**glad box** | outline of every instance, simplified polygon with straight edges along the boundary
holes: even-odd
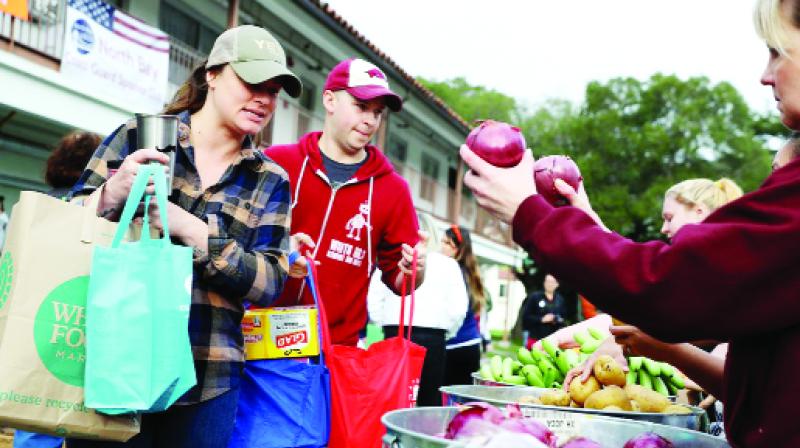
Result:
[[[265,310],[247,310],[242,320],[242,329],[245,346],[245,355],[247,360],[266,359],[266,345],[264,340],[266,332],[265,321]]]
[[[318,356],[320,352],[317,321],[317,309],[313,306],[298,306],[296,307],[283,307],[253,310],[247,310],[241,324],[245,343],[246,359],[251,360]]]

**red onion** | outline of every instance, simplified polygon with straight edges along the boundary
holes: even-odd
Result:
[[[583,437],[576,437],[569,440],[559,448],[603,448],[600,444],[587,438]]]
[[[671,448],[674,446],[671,442],[656,434],[651,432],[647,432],[631,439],[624,445],[624,448]]]
[[[506,168],[517,165],[521,160],[526,149],[526,144],[520,129],[505,123],[491,120],[486,120],[470,132],[465,144],[480,157],[494,166]]]
[[[577,166],[570,157],[561,155],[554,155],[540,158],[535,162],[534,169],[534,175],[537,191],[540,194],[551,204],[555,206],[568,205],[567,199],[560,195],[554,185],[554,181],[559,178],[563,180],[577,191],[582,178],[579,170]]]
[[[477,420],[486,421],[492,425],[496,425],[504,419],[503,413],[493,406],[486,403],[478,402],[465,403],[465,408],[458,412],[451,420],[446,430],[445,438],[450,439],[455,439],[465,428],[470,426],[469,424],[471,420]]]

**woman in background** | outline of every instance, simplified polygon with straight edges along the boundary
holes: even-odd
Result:
[[[476,258],[473,253],[470,232],[464,227],[453,225],[446,230],[441,242],[441,251],[446,255],[455,259],[459,264],[462,276],[467,288],[469,300],[469,305],[462,323],[456,335],[447,341],[445,385],[463,384],[472,384],[471,373],[479,370],[480,362],[482,338],[476,316],[480,316],[482,308],[486,306],[486,298]]]

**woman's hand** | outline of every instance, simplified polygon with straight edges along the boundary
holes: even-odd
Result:
[[[528,197],[537,193],[534,178],[534,159],[530,150],[526,150],[519,164],[509,168],[498,168],[485,161],[469,149],[465,144],[460,147],[460,155],[470,169],[465,175],[464,180],[465,185],[472,190],[478,203],[496,217],[507,224],[511,222],[520,204]]]
[[[569,371],[566,375],[563,384],[564,390],[568,390],[570,382],[577,377],[581,382],[585,382],[592,373],[593,366],[598,357],[605,355],[609,355],[620,364],[624,372],[628,372],[628,365],[622,347],[616,343],[612,337],[607,337],[591,356],[582,363]]]
[[[314,249],[316,245],[312,238],[308,235],[304,233],[297,233],[290,236],[290,249],[293,253],[296,251],[301,254],[290,266],[288,275],[293,278],[304,278],[308,273],[308,258],[302,255],[304,249]],[[314,262],[318,265],[320,262]]]
[[[655,338],[645,333],[637,327],[629,325],[623,325],[621,326],[611,326],[609,329],[618,344],[624,347],[624,352],[629,355],[638,356],[645,356],[657,360],[669,360],[669,355],[674,349],[677,344],[666,343]]]
[[[170,161],[167,155],[156,150],[147,148],[149,149],[140,149],[128,155],[124,160],[117,172],[106,181],[103,188],[103,195],[101,198],[101,208],[117,208],[120,212],[127,199],[139,169],[140,165],[154,161],[162,164],[166,166]],[[151,181],[146,191],[147,194],[154,194],[154,188]]]
[[[558,192],[567,199],[570,204],[571,205],[583,211],[588,215],[601,227],[606,231],[610,231],[604,224],[597,213],[593,209],[590,203],[582,181],[580,182],[578,192],[574,189],[566,182],[559,178],[554,181],[554,185]]]

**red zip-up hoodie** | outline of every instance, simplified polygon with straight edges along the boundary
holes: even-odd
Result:
[[[314,258],[319,262],[318,271],[319,292],[328,314],[332,343],[355,346],[359,331],[367,322],[366,298],[371,274],[376,266],[382,271],[384,283],[394,290],[394,280],[400,271],[397,265],[401,258],[401,244],[415,245],[418,240],[418,221],[407,182],[395,172],[390,162],[378,148],[370,145],[366,147],[368,158],[350,180],[336,188],[332,187],[326,175],[319,147],[320,132],[313,132],[303,136],[297,144],[271,146],[264,152],[289,174],[292,192],[291,234],[306,233],[315,241]],[[313,303],[313,299],[300,280],[290,278],[274,306],[288,306]]]
[[[675,342],[710,338],[730,342],[724,373],[725,432],[734,447],[800,447],[800,425],[796,422],[800,392],[800,182],[800,160],[795,160],[772,174],[760,188],[716,210],[700,224],[685,225],[669,245],[662,242],[635,243],[616,234],[603,231],[588,215],[573,207],[552,208],[539,194],[529,197],[519,206],[513,221],[514,238],[547,271],[574,286],[599,307],[661,339]]]

